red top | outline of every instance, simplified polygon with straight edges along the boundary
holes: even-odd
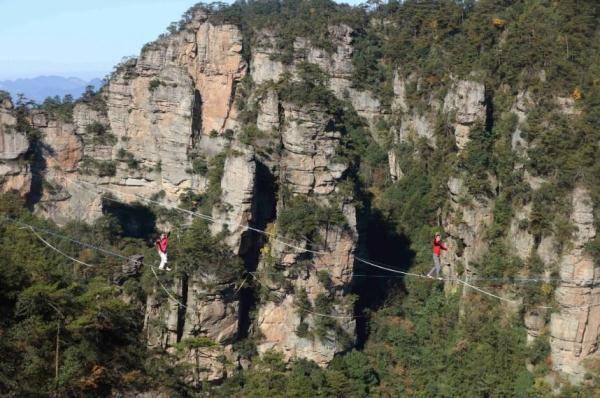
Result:
[[[441,250],[447,250],[446,245],[442,242],[440,238],[435,238],[432,243],[432,249],[434,254],[438,256],[440,256]]]
[[[157,238],[156,244],[158,248],[161,252],[166,252],[168,240],[168,239],[166,236],[158,239]]]

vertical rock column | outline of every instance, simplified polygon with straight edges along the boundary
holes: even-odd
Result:
[[[0,192],[4,192],[12,190],[17,190],[23,195],[28,194],[31,182],[31,176],[28,165],[23,161],[23,157],[29,148],[29,143],[24,133],[16,131],[17,120],[14,114],[13,105],[11,101],[7,98],[0,102]]]
[[[282,139],[283,149],[279,167],[281,184],[280,191],[287,190],[291,196],[307,196],[318,205],[325,206],[331,205],[340,206],[348,225],[345,229],[339,226],[320,227],[318,234],[323,244],[318,247],[324,254],[316,254],[288,246],[284,242],[271,240],[264,250],[257,274],[262,288],[262,296],[256,326],[260,341],[257,348],[260,353],[273,349],[283,353],[285,358],[300,357],[310,359],[323,366],[331,360],[336,352],[342,351],[354,338],[353,304],[347,300],[346,294],[350,283],[354,259],[353,255],[356,241],[356,219],[355,210],[348,197],[343,197],[338,191],[338,183],[348,166],[334,160],[341,137],[340,133],[326,127],[332,124],[330,117],[318,109],[307,106],[302,108],[291,104],[282,104],[285,122],[282,128]],[[332,303],[331,310],[326,314],[318,314],[314,305],[319,296],[327,296]],[[305,292],[313,311],[301,315],[298,292]],[[325,336],[317,337],[312,331],[325,320],[328,324],[328,330]],[[294,236],[294,246],[307,248],[307,243]],[[278,213],[286,206],[280,198],[278,205]],[[302,322],[306,326],[305,334],[298,330]],[[336,195],[341,197],[338,203],[332,200]],[[324,274],[329,278],[324,284]]]
[[[581,382],[585,375],[585,360],[593,356],[598,357],[598,347],[600,332],[600,285],[598,281],[600,277],[600,267],[585,250],[585,244],[594,238],[597,232],[594,227],[593,220],[593,203],[588,191],[580,187],[574,190],[572,199],[573,209],[571,220],[576,229],[571,248],[563,256],[560,260],[560,276],[562,280],[554,295],[559,305],[560,311],[551,315],[550,329],[550,342],[553,368],[564,373],[574,382]]]

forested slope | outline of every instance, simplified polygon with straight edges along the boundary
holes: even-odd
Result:
[[[98,92],[88,91],[81,100],[47,99],[42,105],[0,97],[0,309],[0,393],[9,396],[241,396],[590,397],[599,395],[600,276],[599,149],[600,114],[598,4],[593,1],[390,1],[352,7],[325,0],[266,0],[195,6],[138,56],[119,63]],[[422,277],[432,267],[431,239],[440,231],[449,248],[442,256],[442,282]],[[168,254],[172,272],[159,271],[152,241],[160,231],[171,231]]]

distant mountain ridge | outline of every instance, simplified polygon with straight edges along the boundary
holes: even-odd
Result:
[[[39,77],[0,81],[0,89],[9,92],[14,98],[21,93],[26,97],[37,102],[43,102],[44,99],[50,96],[58,96],[62,97],[68,94],[77,99],[85,90],[86,86],[91,85],[98,89],[102,84],[102,80],[98,78],[87,81],[76,77],[48,76],[37,76]]]

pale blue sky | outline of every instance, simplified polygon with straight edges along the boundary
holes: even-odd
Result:
[[[94,77],[103,77],[124,56],[137,55],[142,46],[164,32],[170,22],[179,20],[183,13],[199,0],[0,0],[0,80],[32,77],[40,75],[55,75],[80,77],[86,79]],[[361,0],[342,0],[343,3],[358,4]]]

